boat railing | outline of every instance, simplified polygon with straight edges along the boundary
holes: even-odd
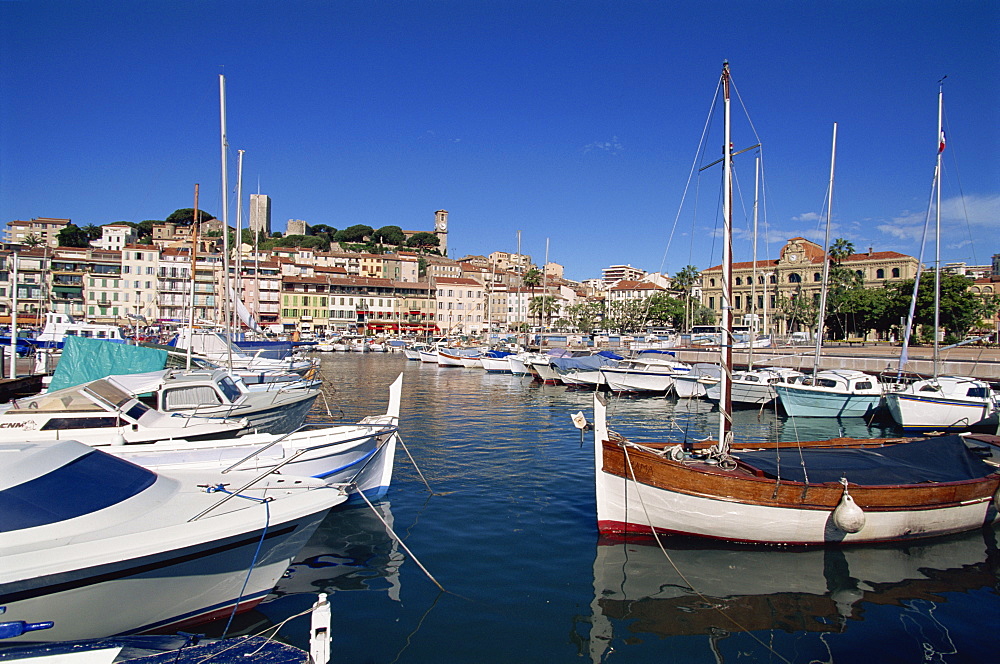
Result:
[[[369,431],[361,435],[302,448],[295,452],[295,456],[305,452],[313,451],[336,445],[367,439],[375,435],[394,434],[398,432],[398,426],[393,426],[386,423],[358,423],[348,426],[360,428],[381,428],[382,430],[375,432]],[[248,461],[253,459],[272,447],[282,442],[292,435],[307,430],[315,430],[317,425],[305,424],[280,436],[252,452],[223,470],[223,474],[230,472]],[[278,465],[284,466],[287,460]],[[331,425],[330,429],[334,426],[345,426],[343,425]]]

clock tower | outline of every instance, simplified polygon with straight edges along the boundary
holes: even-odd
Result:
[[[439,239],[439,248],[443,256],[447,256],[447,238],[448,212],[445,210],[439,210],[435,212],[435,218],[434,233]]]

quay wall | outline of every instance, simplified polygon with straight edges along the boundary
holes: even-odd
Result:
[[[852,369],[876,374],[887,370],[893,372],[898,368],[899,349],[895,348],[893,353],[886,348],[866,350],[859,348],[839,348],[824,348],[819,365],[821,369]],[[1000,350],[994,349],[953,349],[942,352],[938,374],[968,376],[994,382],[1000,381]],[[777,366],[811,370],[815,354],[814,349],[799,348],[761,349],[754,352],[754,363],[759,366]],[[911,352],[905,370],[909,372],[930,375],[934,373],[932,353],[929,349],[920,348],[918,353]],[[718,350],[672,348],[679,360],[688,363],[702,362],[719,363]],[[733,350],[733,361],[736,366],[746,366],[749,360],[747,352]],[[962,353],[954,353],[955,350],[966,350]]]

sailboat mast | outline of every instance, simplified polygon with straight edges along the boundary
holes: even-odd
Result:
[[[237,248],[236,257],[236,263],[234,281],[234,297],[236,301],[242,301],[242,281],[241,277],[242,269],[242,200],[243,155],[245,151],[241,149],[238,153],[237,180],[237,220],[235,238]],[[233,319],[235,325],[237,317],[234,312]]]
[[[198,226],[200,222],[199,207],[199,184],[196,182],[194,192],[194,206],[192,228],[190,257],[190,275],[191,279],[190,286],[190,295],[188,325],[188,337],[186,359],[186,364],[185,368],[189,370],[192,364],[193,335],[195,319],[196,277],[195,264],[196,266],[196,252],[198,237]]]
[[[822,284],[817,323],[817,329],[813,370],[814,377],[818,374],[823,341],[825,322],[825,316],[830,265],[829,257],[830,235],[830,229],[832,221],[832,207],[836,150],[837,124],[835,121],[833,128],[829,184],[828,188],[827,219],[824,246]]]
[[[756,310],[757,294],[757,259],[758,213],[760,158],[759,153],[755,160],[755,181],[753,215],[753,231],[752,254],[753,265],[751,277],[751,304],[750,308],[753,315],[750,328],[748,355],[748,368],[752,370],[754,362],[754,348],[757,336],[756,326],[757,320]]]
[[[943,111],[943,78],[939,84],[938,107],[938,147],[936,165],[936,199],[935,203],[936,213],[936,220],[935,235],[936,239],[935,252],[935,274],[934,313],[934,336],[933,357],[934,379],[938,380],[938,375],[940,344],[939,336],[940,324],[940,301],[941,279],[942,275],[940,250],[941,242],[941,193],[942,157],[944,148]]]
[[[720,422],[719,445],[721,450],[728,451],[732,425],[731,419],[732,405],[730,373],[732,365],[732,263],[732,151],[731,128],[730,77],[728,61],[724,61],[722,75],[724,106],[723,202],[723,251],[721,309],[721,319],[722,335],[720,341],[720,349],[722,370],[720,377]]]
[[[224,75],[220,74],[219,79],[220,109],[220,141],[221,163],[223,255],[223,305],[222,312],[227,341],[227,358],[232,368],[231,345],[233,341],[233,329],[231,325],[230,307],[229,240],[228,207],[227,139],[226,128],[225,81]]]

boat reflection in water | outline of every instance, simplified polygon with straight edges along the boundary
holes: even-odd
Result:
[[[392,601],[399,601],[400,586],[399,569],[405,559],[397,541],[389,535],[384,524],[367,504],[331,511],[293,562],[272,593],[272,598],[302,593],[331,593],[354,590],[377,591],[384,590]],[[391,528],[393,519],[389,501],[384,500],[373,506]]]
[[[637,661],[663,653],[663,637],[689,637],[669,644],[682,661],[767,659],[771,661],[849,661],[852,649],[859,647],[859,632],[871,627],[869,658],[884,661],[883,654],[896,661],[946,661],[945,655],[961,655],[962,638],[976,637],[952,634],[934,615],[949,593],[985,590],[992,602],[998,577],[996,529],[990,528],[953,537],[896,545],[810,549],[801,550],[713,546],[687,538],[661,538],[667,556],[653,538],[634,538],[626,541],[601,538],[596,547],[589,652],[592,663],[608,660]],[[865,612],[880,612],[871,625],[864,624]],[[834,635],[853,632],[851,640],[837,641]],[[886,620],[885,611],[898,613],[897,620]]]

